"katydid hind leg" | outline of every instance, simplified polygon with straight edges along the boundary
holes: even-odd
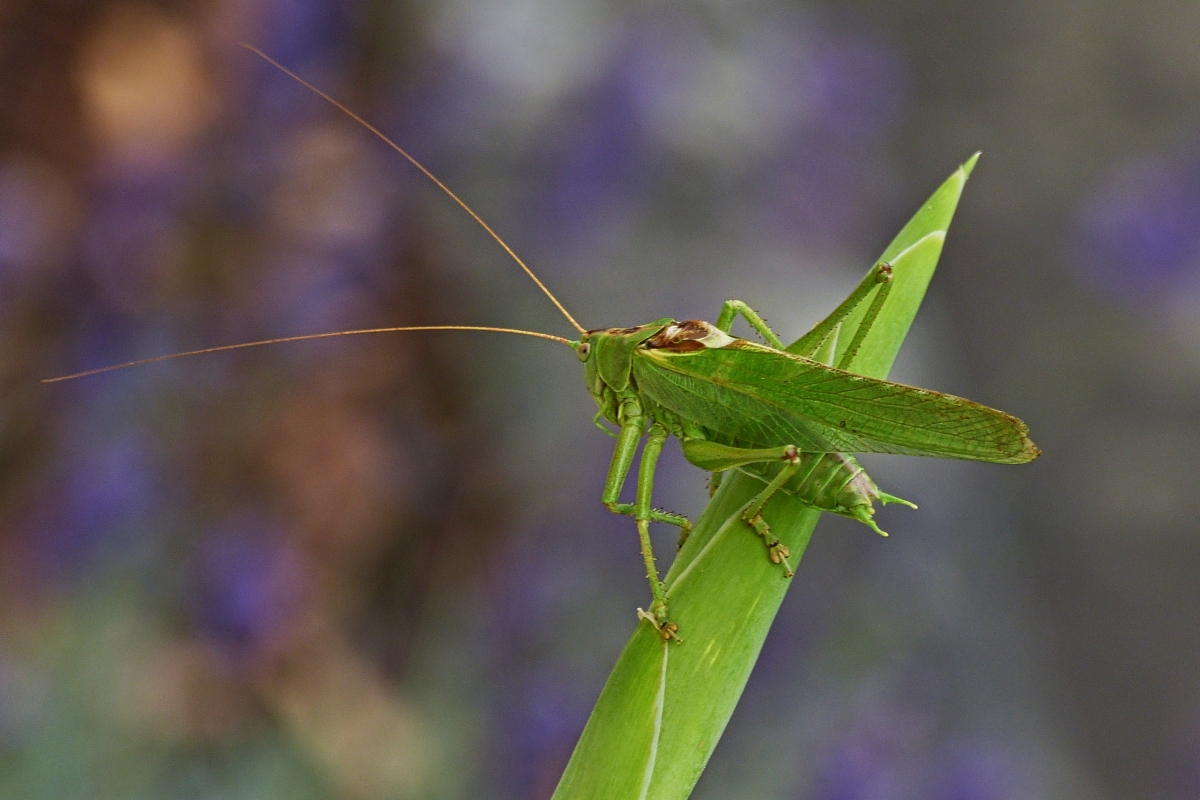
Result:
[[[680,528],[683,539],[690,535],[692,524],[687,517],[660,509],[650,509],[649,514],[650,521],[670,524]],[[615,513],[633,517],[637,515],[637,504],[619,503],[609,508]]]
[[[700,438],[686,438],[681,441],[681,448],[686,461],[706,471],[719,472],[751,464],[777,462],[781,460],[791,461],[797,449],[791,445],[768,448],[745,448],[727,445]]]
[[[867,310],[855,331],[854,336],[836,365],[838,369],[848,370],[852,364],[862,344],[876,321],[892,288],[892,272],[889,265],[884,264],[877,268],[878,288]]]
[[[603,411],[598,411],[593,418],[593,425],[607,435],[615,439],[619,438],[619,435],[610,429],[604,422]]]
[[[767,556],[773,563],[784,565],[784,578],[790,578],[796,574],[787,559],[793,553],[770,530],[770,526],[762,516],[762,512],[773,497],[802,467],[803,463],[795,447],[788,446],[784,468],[752,499],[742,508],[742,521],[750,526],[755,533],[761,536],[763,542],[767,547]]]
[[[842,324],[838,323],[826,337],[815,345],[815,349],[810,352],[801,353],[797,354],[827,366],[832,366],[836,355],[838,342]]]
[[[796,342],[784,349],[788,352],[810,358],[813,354],[838,326],[873,292],[891,281],[892,273],[890,265],[882,263],[872,268],[860,283],[838,307]],[[877,309],[874,316],[878,314]]]
[[[770,346],[780,350],[784,349],[783,342],[760,315],[744,302],[739,300],[728,300],[724,303],[716,324],[717,328],[726,333],[731,333],[732,324],[737,314],[741,314],[755,331],[759,333]]]
[[[649,521],[670,524],[679,528],[680,532],[677,544],[677,549],[681,548],[690,535],[693,527],[692,523],[687,517],[660,509],[650,509],[649,514]],[[616,513],[636,518],[637,512],[636,504],[619,503],[609,509]]]
[[[792,457],[779,472],[756,497],[749,501],[740,513],[742,520],[754,530],[763,540],[768,552],[768,556],[772,563],[783,565],[785,578],[791,578],[794,574],[789,562],[790,550],[771,531],[769,525],[763,517],[762,512],[769,501],[803,466],[796,449],[791,447]]]

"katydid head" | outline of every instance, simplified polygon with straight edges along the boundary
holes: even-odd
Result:
[[[670,319],[662,319],[646,325],[626,328],[599,329],[585,332],[576,351],[584,364],[588,390],[603,408],[605,403],[602,399],[606,389],[618,392],[624,391],[629,386],[633,350],[641,343],[654,336],[674,321]]]
[[[634,351],[640,347],[685,352],[727,345],[735,339],[711,324],[700,320],[676,321],[670,318],[664,318],[645,325],[627,328],[599,329],[585,332],[575,347],[578,357],[584,362],[587,388],[606,417],[617,422],[617,393],[623,392],[630,386]]]

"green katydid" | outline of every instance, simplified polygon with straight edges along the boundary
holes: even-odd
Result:
[[[816,508],[857,519],[882,534],[873,519],[873,502],[912,504],[881,491],[849,453],[888,453],[978,460],[999,463],[1025,463],[1040,455],[1023,422],[1005,413],[959,397],[854,374],[850,369],[861,343],[888,297],[892,273],[888,264],[878,264],[843,304],[791,347],[786,347],[760,316],[742,301],[726,301],[716,323],[662,319],[637,327],[585,330],[509,246],[469,207],[415,159],[365,120],[257,49],[245,46],[355,120],[406,158],[479,223],[540,288],[581,335],[577,340],[521,329],[453,325],[388,327],[302,335],[213,347],[133,361],[45,380],[55,382],[173,358],[286,342],[371,333],[440,330],[468,330],[521,334],[569,345],[584,364],[587,389],[599,407],[593,423],[617,440],[601,500],[610,511],[634,517],[653,599],[649,611],[637,610],[666,639],[679,639],[676,625],[669,620],[665,587],[658,573],[649,535],[649,522],[665,522],[681,528],[681,544],[692,527],[687,518],[651,507],[657,461],[667,438],[677,437],[687,461],[713,474],[713,489],[725,471],[738,469],[763,481],[765,487],[739,511],[748,529],[762,537],[769,558],[791,578],[788,549],[773,536],[761,512],[775,492],[783,491]],[[867,300],[871,300],[843,354],[833,363],[842,322]],[[620,494],[644,438],[634,503],[620,503]],[[739,314],[766,341],[766,345],[731,336],[732,323]],[[604,419],[618,426],[618,434],[605,427]]]

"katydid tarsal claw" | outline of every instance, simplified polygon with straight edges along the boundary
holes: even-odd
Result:
[[[664,638],[680,641],[677,626],[669,620],[667,594],[657,568],[649,534],[650,522],[664,522],[679,527],[681,545],[692,527],[687,518],[651,507],[657,461],[668,437],[678,438],[687,461],[711,473],[714,493],[725,471],[738,470],[762,480],[765,487],[738,512],[748,531],[762,537],[767,557],[791,578],[790,551],[775,537],[763,512],[772,496],[780,490],[815,508],[856,519],[882,534],[874,520],[874,502],[912,504],[881,491],[849,453],[888,453],[1012,463],[1025,463],[1040,455],[1023,422],[1007,414],[959,397],[853,374],[856,353],[889,297],[893,275],[889,264],[877,264],[844,303],[797,342],[787,348],[757,313],[741,300],[726,301],[715,323],[661,319],[637,327],[585,330],[526,265],[478,215],[403,149],[353,112],[256,49],[247,47],[351,117],[405,157],[475,219],[532,279],[580,334],[577,340],[526,330],[477,326],[406,326],[330,332],[221,346],[149,358],[47,380],[53,382],[161,360],[283,342],[394,331],[467,330],[519,334],[555,341],[571,347],[584,365],[586,387],[599,408],[594,422],[617,440],[601,499],[608,510],[634,518],[653,599],[649,611],[637,610]],[[620,495],[643,439],[634,503],[621,503]],[[765,340],[765,345],[732,336],[732,323],[739,314]],[[844,348],[837,347],[843,324],[863,303],[868,303]],[[620,429],[615,434],[602,425],[605,419]]]

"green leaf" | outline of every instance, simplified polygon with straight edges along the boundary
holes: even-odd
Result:
[[[730,472],[666,575],[672,620],[677,623],[685,644],[665,643],[648,624],[638,624],[602,692],[555,793],[554,800],[681,800],[691,793],[732,714],[789,584],[780,567],[767,560],[761,540],[735,515],[763,486],[758,480]],[[940,187],[887,248],[880,260],[892,264],[894,285],[886,303],[855,359],[854,371],[874,377],[886,377],[916,313],[937,264],[947,230],[967,178],[978,157],[976,153]],[[793,566],[803,553],[821,513],[780,492],[771,501],[764,514],[771,522],[773,532],[791,549]],[[844,321],[841,341],[849,343],[865,308]]]

